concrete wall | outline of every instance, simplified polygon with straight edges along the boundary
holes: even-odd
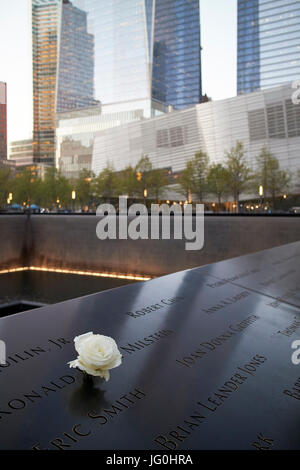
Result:
[[[96,236],[96,225],[100,219],[95,216],[51,215],[31,215],[30,222],[24,215],[0,215],[1,246],[0,255],[0,269],[10,266],[42,266],[125,273],[147,274],[156,276],[206,264],[300,240],[300,217],[277,217],[209,216],[205,217],[205,237],[204,248],[199,251],[185,251],[185,240],[110,240],[100,241]]]
[[[27,243],[29,231],[29,221],[27,215],[10,215],[0,214],[0,232],[1,236],[0,243],[0,270],[17,266],[19,267],[27,264]]]
[[[185,251],[185,240],[110,240],[100,241],[96,236],[96,225],[100,219],[95,216],[45,216],[33,215],[31,219],[30,265],[41,266],[65,267],[79,269],[127,273],[147,274],[156,276],[198,266],[296,241],[300,239],[300,217],[275,217],[209,216],[205,217],[205,237],[204,248],[199,251]]]

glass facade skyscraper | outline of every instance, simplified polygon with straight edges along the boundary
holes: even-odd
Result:
[[[100,104],[110,104],[142,100],[155,100],[180,109],[199,103],[202,95],[201,84],[201,60],[199,0],[32,0],[33,70],[34,104],[34,152],[37,161],[51,162],[54,156],[54,114]]]
[[[201,64],[199,2],[198,0],[156,0],[155,5],[155,13],[153,55],[152,92],[153,98],[180,109],[200,102],[202,93],[201,78]]]
[[[87,13],[77,8],[68,0],[32,0],[32,40],[33,62],[33,103],[34,109],[33,152],[35,161],[52,164],[54,160],[55,148],[55,113],[92,105],[98,103],[93,99],[94,93],[94,37],[87,32]]]
[[[54,141],[55,133],[54,119],[55,111],[56,76],[57,66],[57,44],[58,28],[59,0],[32,0],[32,45],[33,67],[33,151],[35,160],[47,163],[52,163],[54,155],[55,147]]]
[[[63,0],[63,7],[61,11],[59,49],[58,76],[57,85],[56,112],[61,112],[78,108],[90,106],[98,103],[94,98],[94,35],[87,33],[87,12],[76,7],[68,0]]]
[[[6,83],[2,82],[0,82],[0,164],[7,159],[7,87]]]
[[[95,98],[105,104],[148,98],[152,98],[177,108],[183,108],[200,102],[202,93],[201,86],[201,67],[200,22],[199,0],[72,0],[73,4],[87,12],[88,31],[95,39]]]
[[[237,72],[237,94],[247,93],[275,86],[298,79],[300,75],[300,0],[238,0],[238,49]]]

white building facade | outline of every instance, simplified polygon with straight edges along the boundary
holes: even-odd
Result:
[[[263,146],[267,146],[270,151],[278,158],[281,168],[291,170],[294,174],[300,167],[300,104],[293,104],[292,95],[295,90],[289,84],[286,85],[214,102],[203,103],[181,111],[174,111],[157,117],[124,124],[113,128],[105,129],[95,133],[92,162],[92,169],[96,175],[104,169],[110,162],[118,172],[129,165],[134,166],[143,155],[148,155],[155,168],[171,168],[173,172],[178,172],[184,169],[186,162],[192,158],[197,151],[203,150],[209,155],[210,163],[225,163],[225,152],[230,150],[238,140],[242,142],[245,148],[247,163],[251,168],[255,168],[256,158]]]
[[[166,107],[162,104],[153,100],[146,99],[144,100],[135,100],[127,102],[95,106],[79,110],[60,113],[56,114],[56,166],[61,172],[65,176],[69,178],[76,178],[83,169],[91,170],[92,166],[92,159],[94,140],[96,133],[102,132],[108,129],[121,126],[131,122],[135,122],[157,116],[166,111]]]

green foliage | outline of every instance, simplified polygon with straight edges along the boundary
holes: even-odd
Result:
[[[179,178],[179,184],[186,198],[186,200],[189,200],[192,191],[193,183],[193,176],[194,172],[193,163],[191,160],[186,163],[186,167],[185,168],[182,172]]]
[[[212,164],[209,169],[207,177],[207,181],[208,191],[213,194],[217,196],[219,207],[223,197],[228,193],[228,184],[229,174],[227,169],[221,164]]]
[[[129,197],[133,197],[138,194],[140,190],[139,185],[137,178],[136,170],[130,165],[120,172],[118,180],[119,182],[120,194],[125,195]]]
[[[200,151],[196,153],[193,159],[188,161],[185,168],[181,174],[179,180],[179,184],[185,195],[188,201],[191,194],[192,193],[196,195],[198,199],[202,202],[206,193],[208,189],[207,182],[207,177],[209,161],[208,155],[204,152],[200,150]]]
[[[273,208],[275,204],[275,197],[281,193],[286,192],[289,188],[289,184],[291,180],[291,175],[289,171],[281,170],[279,164],[278,160],[269,150],[265,145],[261,150],[260,154],[257,157],[257,170],[254,175],[253,180],[253,189],[257,192],[260,185],[262,185],[265,198],[266,197],[271,197],[273,202]]]
[[[124,170],[117,172],[109,163],[97,177],[90,171],[86,169],[82,170],[77,179],[67,180],[55,167],[49,167],[46,171],[43,179],[37,176],[36,168],[27,168],[13,178],[9,168],[0,168],[0,206],[5,207],[9,193],[13,193],[13,201],[21,205],[34,203],[42,207],[50,209],[93,206],[95,199],[108,199],[122,195],[140,198],[148,197],[156,199],[162,198],[165,190],[170,182],[166,169],[154,169],[148,156],[144,155],[140,159],[135,167],[127,166]],[[191,160],[187,161],[185,168],[181,173],[178,182],[188,201],[193,193],[201,203],[207,193],[215,194],[218,199],[219,205],[226,194],[231,194],[238,206],[240,194],[249,190],[257,195],[260,184],[264,189],[264,195],[273,199],[273,205],[277,196],[288,191],[291,178],[290,172],[281,170],[277,158],[264,146],[257,158],[257,171],[253,174],[246,164],[243,144],[237,141],[235,146],[225,153],[226,159],[224,167],[221,163],[209,165],[208,155],[202,151],[197,152]],[[76,198],[74,202],[71,197],[73,189],[76,193]],[[298,185],[300,188],[300,169],[298,175]]]
[[[233,197],[238,209],[239,198],[241,193],[249,188],[249,182],[251,177],[251,173],[250,168],[246,165],[245,156],[245,152],[243,144],[239,141],[237,141],[235,147],[232,147],[230,151],[225,153],[226,159],[226,168],[228,172],[228,188],[230,193]]]
[[[15,179],[13,180],[12,185],[13,201],[21,205],[26,204],[31,204],[34,200],[35,192],[36,188],[35,184],[35,177],[32,173],[31,168],[25,168],[21,173],[17,174]]]
[[[76,201],[76,205],[80,205],[81,209],[87,206],[90,207],[93,199],[94,187],[94,181],[93,181],[95,174],[91,171],[84,168],[79,174],[78,180],[75,180]]]
[[[117,174],[112,165],[108,164],[106,168],[98,175],[94,182],[94,190],[97,197],[108,199],[112,197],[116,197],[120,195],[126,195],[129,197],[135,197],[144,198],[144,190],[146,189],[148,195],[157,197],[162,194],[164,188],[168,183],[168,179],[165,174],[165,170],[153,169],[153,168],[148,156],[142,156],[135,168],[130,165]]]
[[[9,168],[0,168],[0,207],[4,207],[6,205],[8,196],[11,188],[11,172]]]
[[[195,154],[193,161],[193,169],[194,171],[192,183],[192,192],[197,195],[198,199],[202,202],[207,191],[207,175],[208,171],[209,159],[208,155],[204,151],[200,151]]]
[[[136,190],[136,196],[142,198],[144,195],[145,188],[150,195],[151,178],[152,172],[152,164],[148,156],[142,156],[135,167],[137,183]]]
[[[144,197],[144,191],[147,190],[147,196],[154,197],[158,199],[163,193],[165,188],[168,184],[169,180],[165,170],[159,169],[154,169],[150,160],[148,156],[142,156],[135,168],[136,178],[136,183],[134,188],[134,192],[136,196],[141,198]]]
[[[167,174],[165,170],[161,169],[153,169],[151,172],[149,179],[148,186],[149,190],[148,191],[149,195],[155,198],[156,199],[158,199],[163,196],[166,187],[169,183],[169,179]]]
[[[35,202],[44,207],[52,208],[57,206],[68,207],[71,202],[71,193],[72,189],[71,186],[70,181],[60,174],[60,173],[57,169],[53,167],[49,167],[46,171],[45,176],[43,181],[37,179],[35,183],[39,190],[39,194]]]
[[[148,156],[143,156],[135,167],[129,166],[120,172],[116,172],[110,163],[97,177],[90,171],[84,168],[80,173],[78,178],[70,180],[66,178],[54,167],[47,168],[43,179],[38,176],[35,169],[28,167],[12,178],[8,169],[0,169],[0,206],[6,207],[9,193],[13,192],[13,201],[23,205],[37,204],[41,207],[55,210],[59,208],[91,207],[96,199],[107,199],[126,194],[130,197],[144,197],[144,189],[147,189],[148,196],[159,197],[169,181],[165,170],[153,169]],[[76,192],[76,198],[72,201],[72,191]]]
[[[118,196],[119,190],[120,185],[119,180],[114,169],[112,165],[107,164],[106,168],[103,169],[95,179],[93,184],[94,192],[97,197],[102,198],[108,199],[111,197]]]
[[[295,184],[296,187],[298,192],[300,192],[300,170],[299,168],[295,176],[296,181]]]

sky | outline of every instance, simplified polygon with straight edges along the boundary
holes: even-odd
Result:
[[[0,81],[7,82],[8,118],[8,141],[31,138],[32,132],[32,75],[31,52],[30,9],[30,0],[0,0]],[[228,98],[236,95],[236,18],[237,0],[200,0],[202,56],[202,73],[203,91],[214,100]]]

